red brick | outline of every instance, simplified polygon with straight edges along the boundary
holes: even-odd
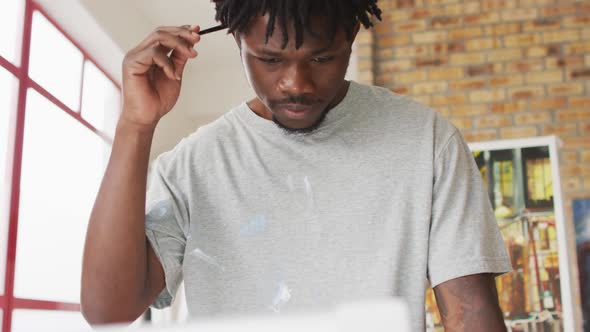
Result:
[[[441,93],[447,90],[448,88],[448,83],[439,81],[440,82],[423,82],[414,84],[412,92],[417,95],[424,94],[428,94]]]
[[[425,45],[418,46],[414,45],[409,45],[411,46],[405,46],[397,47],[393,50],[393,54],[394,52],[396,58],[402,58],[411,57],[424,56],[429,55],[430,51],[430,48]]]
[[[527,48],[526,50],[526,56],[529,57],[540,57],[555,56],[559,55],[561,51],[559,50],[561,49],[560,45],[537,45]]]
[[[480,115],[488,113],[488,109],[485,105],[465,104],[463,105],[451,105],[451,114],[454,116],[473,116]]]
[[[540,59],[530,59],[532,60],[519,61],[507,64],[507,71],[510,72],[526,72],[539,71],[544,70],[544,65],[542,60]]]
[[[551,114],[548,112],[537,112],[533,111],[529,112],[517,114],[514,115],[514,120],[517,125],[536,124],[540,124],[544,123],[551,122]]]
[[[545,18],[540,18],[530,21],[523,22],[523,30],[526,32],[553,29],[560,29],[561,25],[561,20],[557,18],[547,18],[543,17]]]
[[[460,66],[472,64],[477,64],[484,63],[485,61],[485,55],[482,51],[478,53],[468,53],[454,54],[450,56],[450,64],[453,65],[460,65]]]
[[[416,62],[416,67],[419,68],[430,66],[441,66],[447,64],[447,59],[442,58],[438,57],[430,58],[432,57],[428,57],[426,58],[420,58],[416,59],[415,64]]]
[[[411,13],[410,17],[413,19],[420,19],[434,16],[442,14],[440,10],[436,8],[418,8]]]
[[[415,5],[415,1],[413,0],[396,0],[395,3],[396,8],[413,8]]]
[[[447,31],[431,30],[433,31],[429,31],[420,33],[415,33],[412,35],[412,39],[414,43],[419,44],[430,44],[445,41],[447,40]]]
[[[374,30],[377,34],[382,35],[388,35],[394,32],[393,27],[389,22],[385,22],[377,21],[379,22],[375,23]]]
[[[577,12],[577,8],[576,3],[572,2],[568,3],[564,1],[566,3],[562,3],[541,9],[540,17],[557,16],[561,16],[565,15],[574,14]]]
[[[471,15],[465,15],[463,18],[465,24],[468,25],[483,24],[487,24],[496,23],[500,21],[500,16],[497,12],[485,10],[483,10],[478,13]]]
[[[394,33],[410,32],[417,31],[422,31],[426,30],[427,25],[425,20],[415,20],[413,21],[403,22],[396,24],[393,25],[393,29]]]
[[[536,110],[541,110],[558,109],[565,108],[567,105],[567,98],[565,97],[554,97],[552,98],[547,98],[531,100],[531,104],[530,105],[531,109]]]
[[[583,186],[583,182],[582,177],[570,177],[564,176],[563,179],[562,184],[564,191],[568,191],[570,192],[575,191],[579,191]]]
[[[589,120],[590,118],[590,110],[582,108],[583,109],[578,109],[572,110],[570,109],[566,110],[562,110],[556,113],[557,119],[560,121],[570,121]]]
[[[577,42],[571,43],[564,45],[564,53],[567,54],[586,54],[590,52],[590,41],[583,41],[581,42]]]
[[[521,99],[536,98],[544,96],[545,92],[544,93],[544,88],[541,86],[527,86],[523,87],[519,87],[511,88],[509,91],[509,96],[510,96],[514,99]]]
[[[454,82],[451,82],[451,89],[456,90],[462,90],[479,89],[483,88],[485,85],[485,81],[481,79],[467,79],[458,81]]]
[[[578,95],[583,94],[584,90],[584,85],[580,83],[561,83],[559,84],[553,84],[548,86],[549,95]]]
[[[410,59],[403,59],[399,60],[391,60],[379,63],[379,70],[385,72],[397,72],[409,70],[413,67],[412,62]]]
[[[544,135],[548,135],[569,136],[573,136],[578,134],[577,125],[576,123],[563,123],[559,124],[545,124],[542,130]]]
[[[510,34],[517,34],[522,32],[520,23],[504,23],[500,24],[497,24],[485,27],[485,35],[491,36],[493,37],[500,36],[504,36]]]
[[[511,9],[505,10],[501,12],[501,16],[503,21],[519,21],[530,20],[534,19],[539,16],[537,8],[517,8],[515,9]]]
[[[582,136],[588,137],[589,140],[590,138],[590,122],[585,122],[583,123],[579,123],[580,128],[580,132]]]
[[[563,18],[563,26],[566,27],[586,27],[590,26],[590,15],[587,14],[583,16],[571,16]]]
[[[572,71],[570,75],[571,79],[590,79],[590,68],[587,69],[575,70]]]
[[[497,37],[493,38],[478,38],[466,41],[466,47],[467,51],[477,51],[482,50],[502,47],[502,41],[500,37]]]
[[[534,137],[538,135],[538,131],[536,127],[532,126],[527,126],[523,127],[517,127],[501,128],[500,131],[500,136],[507,139],[512,138]]]
[[[463,104],[467,101],[467,99],[465,95],[456,93],[457,94],[452,94],[444,96],[433,96],[431,105],[434,106],[454,105]]]
[[[441,27],[446,27],[453,26],[461,24],[461,20],[460,17],[444,16],[439,16],[431,18],[431,26],[436,28]]]
[[[492,115],[487,115],[475,118],[475,128],[487,128],[496,127],[494,128],[512,126],[512,121],[511,116],[498,114]]]
[[[472,38],[480,37],[483,33],[481,28],[479,27],[472,27],[468,28],[463,28],[459,29],[451,30],[449,36],[450,40],[464,40]]]
[[[524,111],[528,109],[528,105],[527,105],[526,101],[522,100],[523,101],[516,101],[505,103],[496,103],[491,105],[491,109],[493,113],[514,113]]]
[[[397,36],[380,37],[376,38],[378,47],[382,48],[389,47],[404,45],[408,45],[410,42],[410,37],[407,35],[395,35]]]
[[[396,73],[396,74],[392,76],[392,78],[395,82],[396,83],[410,83],[423,81],[427,80],[427,73],[424,71],[409,71],[411,72],[406,72]]]
[[[564,165],[560,167],[560,171],[563,176],[571,177],[582,176],[589,176],[590,174],[590,166],[589,166],[582,164],[572,164],[568,165]]]
[[[586,137],[565,137],[567,138],[562,138],[563,146],[562,148],[567,149],[590,149],[590,140]]]
[[[552,71],[547,71],[539,72],[527,73],[525,77],[527,83],[555,83],[564,81],[564,74],[562,70],[556,70]]]
[[[526,34],[508,35],[504,37],[504,43],[506,47],[517,47],[532,46],[540,44],[542,40],[541,34],[529,33],[524,33]]]
[[[491,77],[489,82],[491,87],[513,86],[515,86],[522,85],[524,81],[522,73],[517,75],[513,75],[495,76]]]
[[[493,62],[522,59],[523,57],[523,50],[520,48],[511,48],[507,49],[499,48],[497,49],[493,49],[488,52],[488,61]]]
[[[506,99],[506,94],[504,89],[487,89],[485,90],[475,90],[470,92],[469,95],[470,101],[473,103],[479,103],[498,102]]]
[[[434,68],[430,70],[428,77],[429,80],[452,80],[459,79],[465,76],[464,69],[459,67],[444,67],[440,68]]]
[[[452,53],[465,52],[466,48],[465,47],[464,42],[460,41],[455,41],[447,44],[447,48],[449,53]]]
[[[574,97],[570,98],[570,107],[590,107],[590,97],[585,97],[587,96],[583,97]]]
[[[475,142],[480,142],[485,141],[494,140],[498,138],[497,130],[493,129],[482,129],[484,130],[470,131],[465,132],[461,131],[466,141],[470,143]]]
[[[553,43],[568,42],[572,42],[580,40],[580,31],[576,30],[558,30],[554,31],[547,31],[542,33],[543,43]]]
[[[494,11],[504,9],[512,8],[516,8],[517,4],[515,0],[480,0],[481,6],[482,11]]]
[[[488,75],[492,74],[494,69],[493,64],[483,64],[485,65],[469,66],[467,69],[467,73],[469,76],[473,76]]]
[[[560,152],[559,150],[560,160],[563,163],[578,163],[579,161],[578,155],[579,155],[577,151],[569,151],[561,150]]]
[[[581,54],[580,56],[553,57],[544,59],[546,64],[547,69],[560,69],[572,67],[573,68],[584,67],[584,58]]]

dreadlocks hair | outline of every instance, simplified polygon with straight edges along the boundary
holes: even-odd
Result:
[[[315,37],[320,36],[315,32],[311,30],[311,17],[316,16],[325,17],[328,21],[328,40],[332,41],[339,27],[344,28],[347,38],[351,39],[356,26],[359,22],[367,29],[373,26],[371,19],[372,15],[381,21],[381,11],[377,5],[378,0],[214,0],[216,12],[216,20],[228,29],[228,33],[241,33],[246,29],[251,19],[257,15],[269,14],[269,19],[266,32],[266,43],[273,34],[277,22],[279,26],[283,37],[282,49],[288,44],[288,23],[293,24],[295,32],[295,40],[297,49],[302,45],[304,31]]]

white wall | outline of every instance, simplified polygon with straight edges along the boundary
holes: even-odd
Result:
[[[137,44],[158,26],[167,25],[199,24],[206,28],[215,25],[213,8],[207,0],[178,0],[172,7],[169,2],[150,0],[36,0],[40,5],[116,80],[120,83],[122,59],[125,53]],[[242,69],[238,51],[233,38],[222,31],[205,36],[197,47],[200,56],[187,65],[181,96],[174,110],[165,117],[158,126],[152,147],[151,159],[172,148],[184,137],[195,131],[199,127],[217,118],[243,101],[253,96]],[[356,79],[356,56],[352,56],[348,79]]]

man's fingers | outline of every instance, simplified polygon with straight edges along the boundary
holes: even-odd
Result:
[[[176,70],[176,75],[182,77],[185,66],[189,59],[180,54],[175,51],[173,51],[170,57],[175,66]],[[198,53],[195,49],[194,57],[198,57]]]
[[[171,50],[176,51],[181,54],[185,57],[188,58],[196,56],[196,51],[193,49],[192,44],[181,38],[164,32],[159,35],[157,39],[154,40],[150,47],[156,47],[160,46],[164,47],[167,52]]]
[[[176,69],[174,64],[162,48],[151,48],[135,54],[128,54],[125,59],[126,67],[127,67],[130,75],[142,75],[148,72],[154,65],[160,68],[169,79],[177,80]]]
[[[177,72],[174,64],[163,51],[157,51],[153,53],[152,60],[154,64],[155,64],[163,70],[167,77],[173,80],[180,80],[181,76],[177,74]]]
[[[133,64],[130,68],[133,74],[139,74],[146,73],[154,64],[163,70],[168,78],[176,80],[182,78],[182,73],[189,58],[195,58],[198,54],[193,46],[201,40],[198,34],[200,27],[196,26],[183,26],[181,27],[162,27],[158,28],[152,33],[139,45],[127,54],[126,59]]]
[[[197,26],[185,28],[186,27],[159,27],[144,40],[139,46],[140,49],[146,48],[151,46],[156,41],[163,37],[166,37],[167,35],[176,36],[184,40],[189,44],[193,44],[197,43],[201,39],[197,32],[201,29]]]

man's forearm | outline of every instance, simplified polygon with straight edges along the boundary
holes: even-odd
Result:
[[[84,253],[82,276],[82,290],[81,299],[83,312],[89,321],[102,322],[106,320],[122,321],[135,319],[142,312],[137,303],[145,289],[147,264],[145,232],[144,228],[145,198],[149,153],[153,135],[153,130],[138,127],[120,120],[117,128],[110,160],[94,205],[89,222]],[[119,313],[114,317],[114,311]]]
[[[475,274],[450,280],[434,288],[437,302],[444,326],[446,331],[506,331],[501,310],[499,306],[497,292],[493,274]]]

